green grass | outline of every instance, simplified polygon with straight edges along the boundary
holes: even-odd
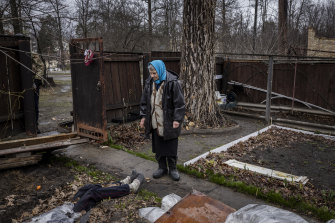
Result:
[[[149,200],[154,199],[155,202],[160,203],[161,203],[162,199],[163,198],[161,198],[156,194],[145,189],[140,189],[138,192],[138,196],[140,196],[136,199],[141,199],[147,201],[151,201]]]
[[[93,166],[85,166],[81,165],[76,161],[66,157],[52,157],[52,162],[60,162],[65,166],[69,168],[71,168],[80,173],[85,173],[91,177],[94,181],[96,183],[103,183],[113,181],[117,180],[116,179],[116,178],[107,173],[104,172],[97,169]]]

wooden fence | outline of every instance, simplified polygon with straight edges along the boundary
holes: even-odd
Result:
[[[272,92],[280,94],[319,106],[326,109],[335,110],[335,62],[313,61],[308,62],[296,60],[276,60],[275,58],[273,71]],[[266,90],[267,84],[268,62],[257,60],[231,60],[227,58],[217,57],[216,60],[215,75],[222,75],[222,79],[216,80],[217,88],[221,93],[225,93],[229,90],[233,90],[238,96],[238,101],[257,103],[262,103],[266,98],[266,93],[261,91],[235,85],[229,85],[228,82],[233,81],[241,83]],[[180,60],[179,53],[152,52],[151,59],[162,59],[166,64],[167,69],[173,69],[179,72]],[[292,101],[278,97],[272,97],[272,104],[285,105],[291,105]],[[295,106],[301,106],[301,104],[295,102]]]
[[[33,74],[27,69],[23,67],[25,66],[31,69],[31,57],[30,53],[24,53],[26,52],[30,52],[30,39],[22,36],[0,36],[0,116],[0,138],[2,138],[22,132],[26,131],[27,135],[36,135],[35,112],[35,108],[34,95],[32,86],[33,80]]]

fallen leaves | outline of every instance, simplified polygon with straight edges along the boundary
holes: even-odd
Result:
[[[129,149],[136,150],[137,148],[145,143],[144,130],[139,128],[139,123],[135,122],[134,123],[130,123],[110,126],[110,135],[114,144],[121,145]]]

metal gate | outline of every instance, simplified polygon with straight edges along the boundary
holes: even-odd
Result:
[[[85,39],[75,39],[71,40],[70,47],[71,71],[73,98],[73,111],[74,127],[78,134],[79,135],[99,140],[106,141],[107,139],[107,126],[105,96],[104,70],[103,61],[103,43],[102,38],[87,38]],[[85,56],[84,55],[86,49],[91,50],[94,54],[92,61],[89,65],[85,65],[84,60]]]

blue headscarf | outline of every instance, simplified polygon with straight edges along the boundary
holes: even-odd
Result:
[[[159,79],[154,82],[158,85],[161,84],[162,81],[166,80],[166,68],[164,62],[161,60],[154,60],[150,62],[149,65],[152,65],[155,69],[159,77]]]

